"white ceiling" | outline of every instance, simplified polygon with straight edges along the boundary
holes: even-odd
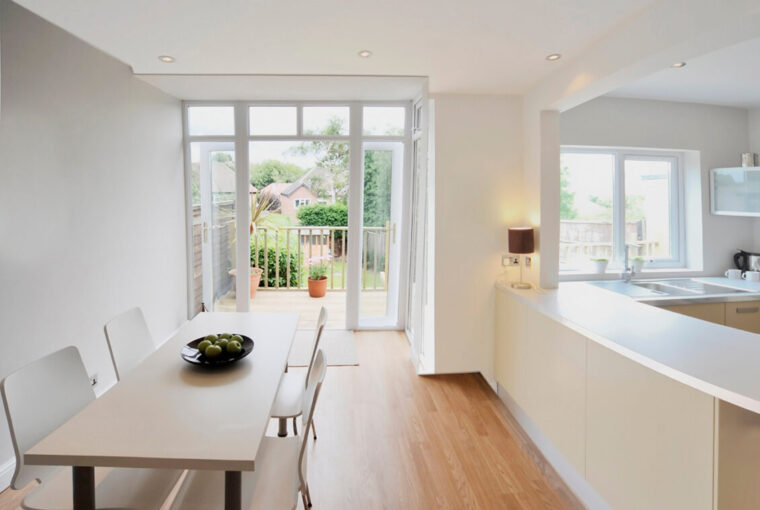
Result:
[[[414,99],[422,92],[426,79],[418,77],[375,77],[353,76],[308,76],[214,75],[138,75],[139,78],[175,97],[187,100],[314,100],[397,101]]]
[[[19,4],[128,64],[139,74],[271,74],[429,76],[432,92],[486,93],[520,93],[622,23],[657,1],[653,0],[330,0],[292,2],[283,0],[15,0]],[[544,56],[557,51],[566,57],[558,63],[546,62]],[[175,56],[177,62],[165,65],[156,58],[163,54]],[[374,57],[361,60],[356,53],[364,48],[374,51]]]
[[[757,62],[760,51],[760,39],[754,39],[749,41],[706,54],[688,61],[686,67],[678,69],[669,68],[612,92],[610,96],[711,104],[750,108],[760,107],[760,67]]]

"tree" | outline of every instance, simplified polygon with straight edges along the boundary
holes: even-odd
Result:
[[[305,174],[306,170],[295,164],[270,159],[259,163],[251,164],[250,169],[250,181],[252,185],[259,189],[261,189],[273,182],[293,182]]]
[[[214,152],[212,157],[212,161],[217,162],[225,163],[229,163],[233,161],[232,155],[227,152],[215,151],[217,152]]]
[[[386,222],[390,220],[392,163],[391,152],[369,150],[365,152],[364,167],[364,226],[384,226]]]
[[[578,214],[574,204],[575,193],[569,191],[569,177],[568,175],[569,171],[566,166],[561,168],[560,175],[560,218],[563,220],[571,220],[576,219]]]
[[[314,156],[318,172],[314,172],[309,178],[309,188],[321,198],[328,199],[332,204],[347,202],[349,174],[348,170],[349,148],[348,144],[342,141],[320,140],[314,140],[292,149],[296,154]],[[342,133],[343,121],[337,117],[329,118],[328,125],[318,134],[336,136]]]

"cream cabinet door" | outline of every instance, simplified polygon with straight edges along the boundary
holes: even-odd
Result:
[[[724,303],[708,303],[704,304],[683,305],[665,306],[661,307],[667,310],[703,320],[719,324],[725,324],[725,308]]]
[[[755,333],[760,333],[760,301],[751,301],[747,302],[733,302],[725,303],[725,323],[727,326]]]
[[[713,397],[668,378],[589,340],[588,345],[587,441],[586,478],[590,484],[614,510],[713,510],[713,457],[714,401]]]

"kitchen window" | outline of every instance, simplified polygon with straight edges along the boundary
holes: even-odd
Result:
[[[562,147],[560,163],[560,272],[588,272],[594,259],[608,259],[610,268],[620,271],[627,250],[629,261],[636,257],[644,258],[646,268],[672,268],[685,267],[684,243],[682,157],[680,153],[649,150],[617,149],[599,149],[572,147]]]

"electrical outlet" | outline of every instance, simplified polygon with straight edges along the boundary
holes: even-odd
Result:
[[[98,382],[98,375],[99,374],[95,373],[89,376],[91,386],[96,386]]]
[[[526,256],[524,260],[525,267],[530,267],[532,262],[532,260],[530,256]]]
[[[508,255],[504,255],[502,256],[502,260],[501,262],[503,267],[518,266],[519,264],[519,257],[517,256]]]

